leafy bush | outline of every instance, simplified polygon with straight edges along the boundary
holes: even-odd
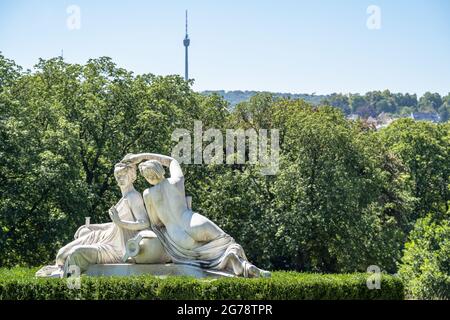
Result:
[[[409,242],[406,243],[402,263],[399,270],[401,276],[405,281],[406,293],[413,298],[424,299],[450,299],[450,211],[445,215],[434,215],[430,214],[426,217],[417,221],[415,225],[414,230],[410,233]]]
[[[92,277],[82,276],[80,290],[68,288],[66,279],[34,278],[35,269],[13,268],[15,269],[0,269],[0,300],[47,299],[83,299],[94,300],[121,299],[125,300],[146,299],[156,300],[167,299],[198,299],[203,300],[222,299],[267,300],[289,299],[293,300],[300,299],[403,299],[403,286],[401,281],[397,278],[387,275],[382,276],[380,290],[369,290],[366,284],[367,274],[306,274],[291,272],[274,272],[272,278],[264,279],[225,278],[213,280],[205,279],[201,280],[185,277],[172,277],[164,279],[151,276],[117,277]]]

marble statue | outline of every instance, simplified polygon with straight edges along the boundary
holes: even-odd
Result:
[[[172,157],[152,153],[128,154],[115,166],[114,175],[122,193],[122,199],[108,211],[112,222],[82,226],[75,232],[75,240],[61,248],[58,252],[55,265],[43,267],[35,275],[42,277],[61,277],[69,275],[71,266],[77,266],[82,273],[95,265],[98,270],[90,274],[103,274],[98,268],[102,266],[109,266],[109,270],[122,274],[130,274],[128,270],[133,265],[140,266],[139,270],[148,270],[154,274],[188,274],[197,276],[212,276],[270,277],[270,272],[260,269],[249,262],[242,247],[229,235],[213,222],[204,216],[192,210],[190,197],[185,195],[184,176],[178,161]],[[151,186],[142,195],[132,186],[136,178],[137,165],[141,174]],[[166,178],[164,166],[169,168],[170,177]]]

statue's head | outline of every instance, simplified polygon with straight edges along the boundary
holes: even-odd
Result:
[[[133,164],[124,163],[120,162],[115,165],[114,171],[114,175],[119,186],[127,186],[131,184],[133,184],[137,177],[136,170],[136,166]]]
[[[150,184],[155,185],[162,181],[164,178],[165,171],[162,165],[159,161],[155,160],[149,160],[139,164],[139,169],[141,173],[144,177]]]

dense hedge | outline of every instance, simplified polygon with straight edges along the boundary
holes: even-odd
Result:
[[[367,274],[306,274],[291,272],[274,272],[272,278],[266,279],[230,279],[200,280],[184,277],[174,277],[163,279],[150,276],[120,277],[81,277],[81,289],[69,289],[65,279],[40,279],[33,277],[35,269],[14,268],[16,269],[0,269],[0,300],[35,299],[122,299],[126,300],[135,299],[150,299],[154,300],[165,299],[241,299],[247,300],[270,299],[404,299],[404,290],[402,282],[396,277],[383,275],[380,290],[369,290],[366,285]]]

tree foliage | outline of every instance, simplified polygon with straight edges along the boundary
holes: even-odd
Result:
[[[424,217],[429,211],[435,211],[446,212],[448,209],[448,201],[450,197],[450,123],[438,125],[426,122],[416,122],[411,119],[402,119],[395,122],[380,132],[384,145],[399,157],[408,170],[408,174],[407,178],[410,182],[412,186],[412,195],[417,199],[414,211],[414,220],[420,217]]]
[[[388,89],[383,91],[372,91],[368,92],[364,95],[356,94],[338,94],[334,93],[322,99],[322,103],[328,105],[341,109],[345,114],[354,113],[362,117],[375,117],[382,113],[388,113],[402,116],[409,115],[413,112],[418,112],[437,113],[441,117],[441,121],[445,122],[449,119],[450,109],[449,98],[450,100],[450,94],[442,97],[439,93],[435,93],[427,92],[418,99],[416,94],[391,93]]]
[[[450,211],[445,214],[429,214],[417,221],[406,245],[400,269],[400,274],[405,284],[407,293],[411,297],[419,299],[450,299]]]

